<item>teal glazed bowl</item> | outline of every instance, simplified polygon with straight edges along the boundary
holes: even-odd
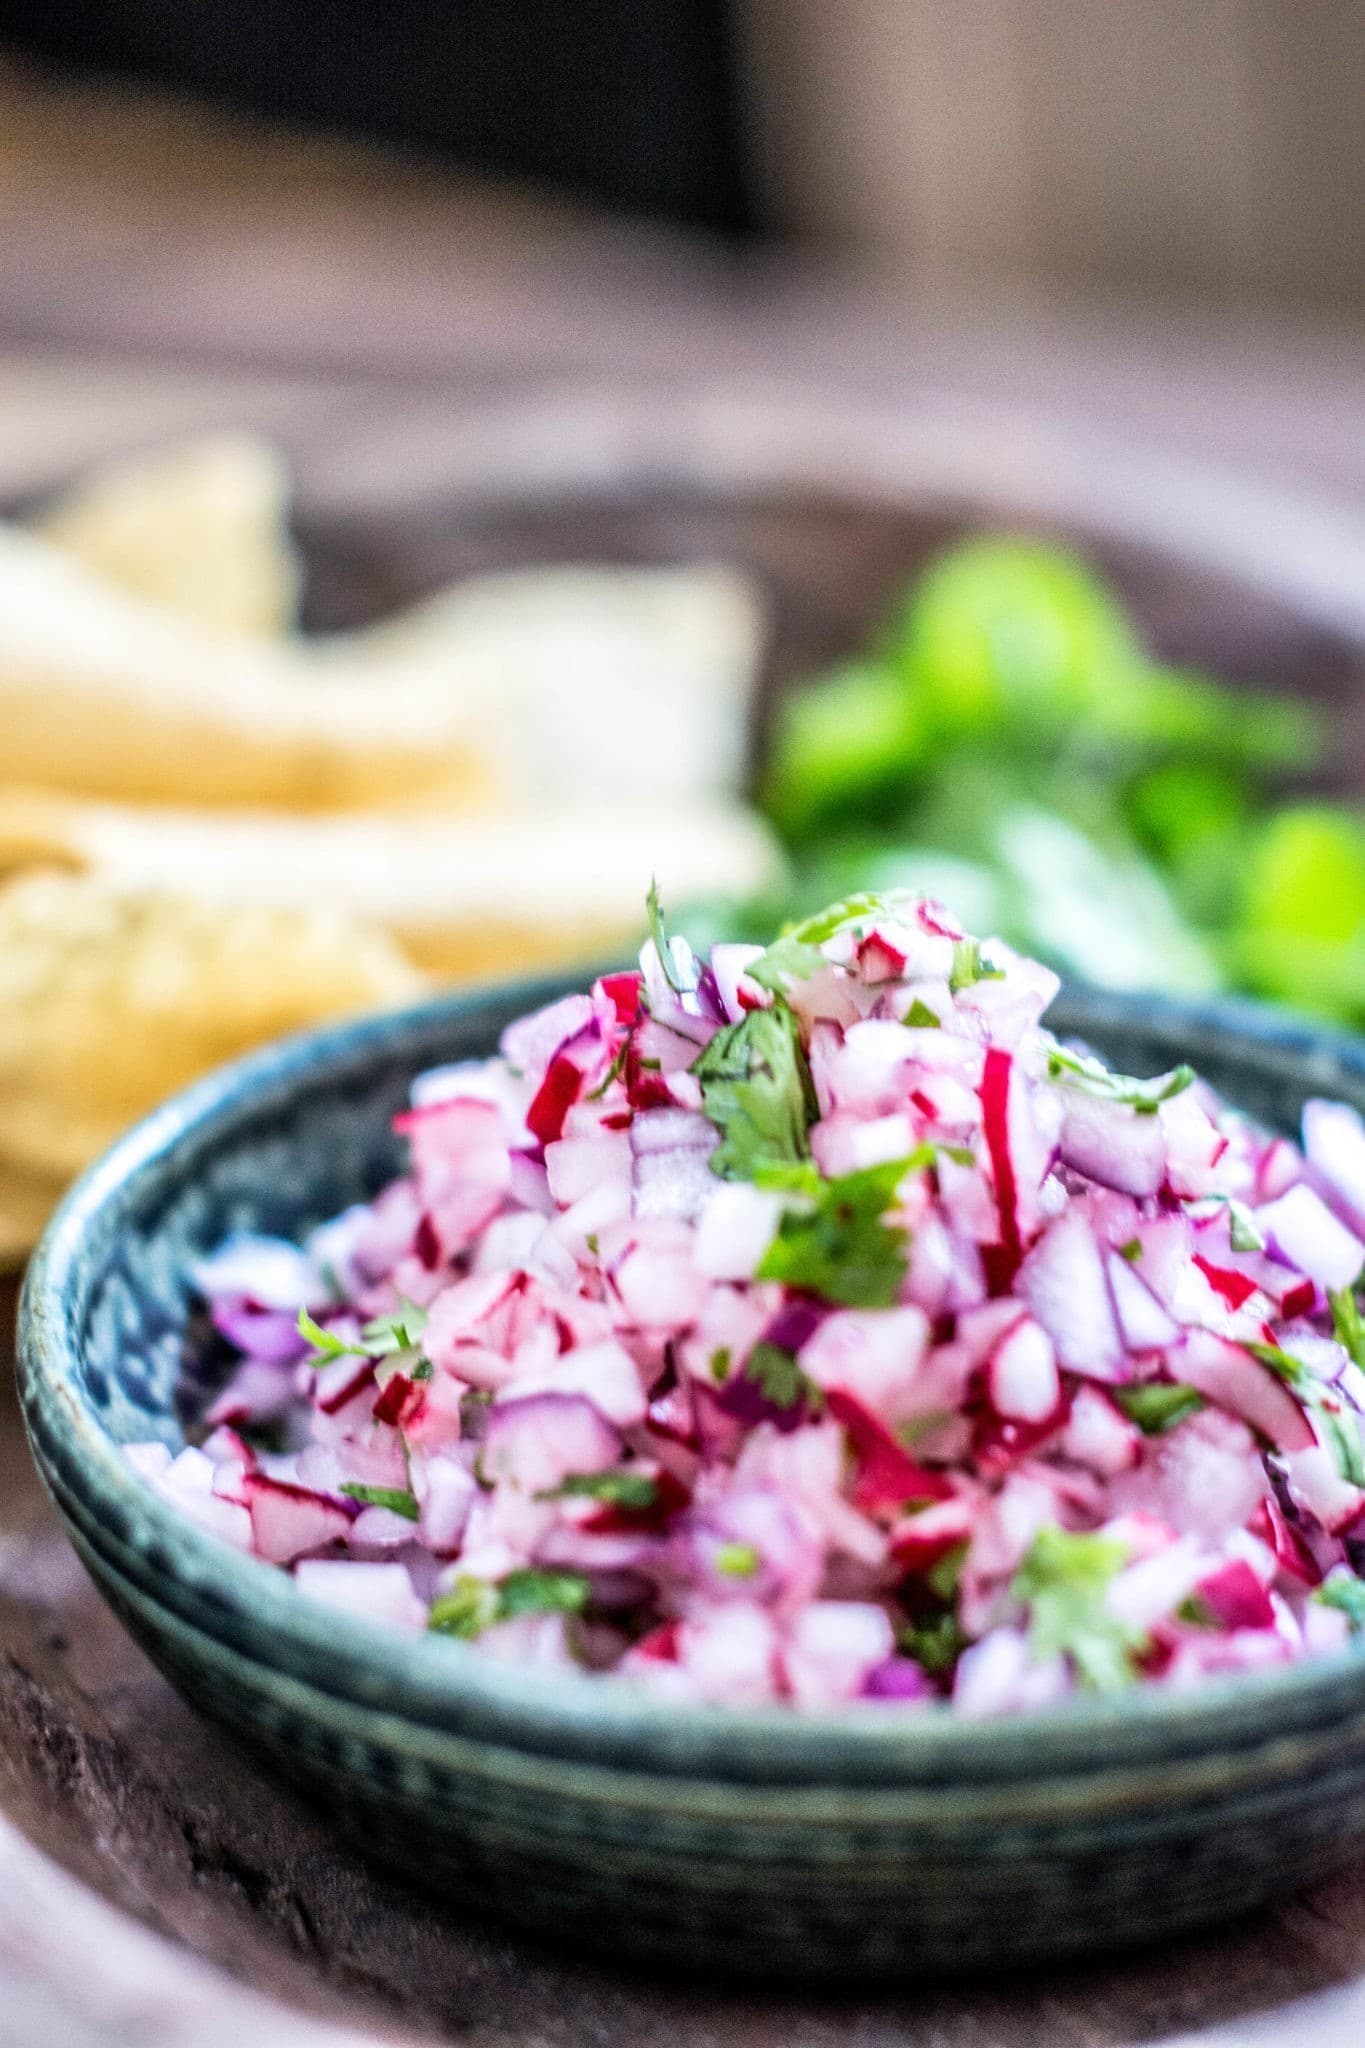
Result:
[[[474,993],[290,1041],[222,1071],[165,1105],[84,1176],[54,1220],[28,1274],[21,1317],[20,1382],[32,1450],[79,1555],[130,1632],[191,1702],[244,1738],[366,1848],[461,1907],[493,1912],[571,1944],[716,1970],[803,1977],[965,1971],[1142,1941],[1232,1913],[1327,1873],[1365,1833],[1365,1652],[1211,1683],[1195,1693],[1093,1700],[989,1725],[875,1704],[821,1717],[660,1705],[609,1681],[519,1671],[445,1638],[410,1638],[309,1603],[285,1576],[202,1535],[151,1494],[127,1466],[119,1445],[152,1436],[178,1443],[192,1320],[191,1261],[234,1228],[296,1233],[376,1188],[398,1163],[388,1121],[423,1066],[490,1051],[503,1024],[564,986],[545,982]],[[1052,1022],[1087,1039],[1126,1071],[1155,1072],[1188,1057],[1233,1101],[1271,1124],[1293,1127],[1304,1095],[1326,1092],[1365,1107],[1365,1048],[1242,1006],[1192,1007],[1073,992],[1055,1005]]]

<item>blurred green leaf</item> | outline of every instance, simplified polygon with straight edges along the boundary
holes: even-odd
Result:
[[[921,693],[925,717],[940,734],[980,736],[1006,725],[1036,744],[1090,712],[1143,663],[1143,653],[1127,617],[1101,581],[1079,558],[1060,550],[1025,540],[987,537],[952,549],[930,566],[908,597],[893,641],[900,662]]]
[[[923,761],[924,728],[916,701],[904,678],[892,669],[863,665],[839,670],[823,682],[793,693],[780,709],[773,730],[762,798],[769,816],[789,838],[798,838],[816,825],[850,809],[857,815],[895,792]]]

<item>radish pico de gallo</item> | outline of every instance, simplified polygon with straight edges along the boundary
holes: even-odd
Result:
[[[190,1448],[135,1444],[126,1454],[151,1486],[220,1538],[291,1573],[303,1594],[398,1628],[456,1638],[538,1671],[590,1670],[673,1700],[820,1711],[862,1701],[991,1717],[1133,1686],[1179,1687],[1337,1650],[1365,1620],[1365,1328],[1355,1291],[1365,1262],[1365,1126],[1352,1108],[1310,1101],[1300,1148],[1229,1109],[1187,1069],[1130,1079],[1044,1028],[1056,976],[996,941],[977,942],[936,902],[901,895],[853,898],[762,947],[718,944],[705,959],[667,931],[655,900],[638,970],[611,974],[508,1027],[495,1057],[423,1073],[398,1121],[409,1170],[298,1244],[239,1235],[200,1263],[194,1281],[234,1362]]]

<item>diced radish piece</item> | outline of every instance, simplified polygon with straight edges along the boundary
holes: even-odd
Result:
[[[1353,1227],[1365,1234],[1365,1122],[1353,1106],[1311,1098],[1304,1106],[1302,1122],[1305,1157]]]
[[[1137,1465],[1142,1456],[1143,1437],[1140,1430],[1122,1412],[1115,1403],[1099,1386],[1085,1385],[1077,1389],[1066,1424],[1056,1440],[1062,1455],[1108,1479]]]
[[[299,1562],[293,1573],[296,1586],[310,1598],[358,1618],[414,1631],[425,1629],[427,1609],[415,1594],[406,1568],[399,1563],[314,1560]]]
[[[1190,1199],[1205,1195],[1217,1187],[1216,1169],[1227,1149],[1227,1140],[1192,1091],[1188,1089],[1160,1105],[1158,1115],[1167,1144],[1167,1181],[1174,1193],[1181,1198]]]
[[[891,1553],[898,1569],[907,1574],[923,1573],[929,1570],[950,1552],[969,1540],[973,1526],[973,1507],[968,1497],[958,1496],[918,1510],[896,1525],[891,1537]]]
[[[992,1352],[986,1366],[986,1385],[992,1406],[1004,1418],[1039,1424],[1056,1414],[1062,1396],[1053,1344],[1045,1331],[1032,1319],[1024,1315],[1007,1331]]]
[[[866,1699],[909,1706],[927,1704],[938,1697],[934,1684],[922,1667],[911,1658],[895,1654],[869,1672],[863,1686],[862,1695]]]
[[[1105,1267],[1122,1341],[1129,1352],[1142,1353],[1161,1349],[1179,1340],[1182,1332],[1135,1267],[1119,1254],[1110,1251],[1105,1258]]]
[[[579,1393],[544,1392],[523,1397],[497,1399],[489,1412],[481,1452],[482,1470],[493,1483],[505,1481],[532,1495],[552,1489],[571,1474],[604,1472],[616,1463],[621,1451],[621,1437],[597,1406]]]
[[[1158,1117],[1140,1114],[1127,1105],[1110,1101],[1075,1088],[1058,1088],[1057,1093],[1064,1106],[1060,1138],[1060,1156],[1066,1164],[1102,1185],[1141,1199],[1155,1195],[1164,1182],[1167,1165],[1166,1132]]]
[[[826,1599],[813,1601],[795,1616],[782,1651],[783,1666],[792,1697],[798,1706],[811,1711],[836,1706],[863,1693],[871,1674],[891,1658],[896,1644],[886,1611],[873,1603]]]
[[[256,1554],[268,1562],[284,1564],[347,1537],[355,1512],[337,1501],[303,1487],[276,1480],[259,1473],[247,1475],[243,1483],[247,1497]]]
[[[843,1310],[827,1316],[800,1350],[800,1364],[807,1377],[823,1389],[841,1387],[874,1412],[893,1414],[910,1404],[930,1335],[927,1319],[921,1310],[911,1305],[892,1309],[871,1311]]]
[[[1239,1346],[1204,1331],[1192,1331],[1181,1357],[1181,1377],[1209,1400],[1243,1421],[1280,1451],[1301,1451],[1312,1447],[1316,1440],[1304,1410],[1275,1372]]]
[[[1199,1597],[1221,1625],[1230,1630],[1270,1628],[1275,1624],[1275,1611],[1265,1589],[1247,1562],[1234,1558],[1198,1580],[1195,1589]]]
[[[573,993],[515,1022],[502,1033],[500,1049],[510,1066],[522,1075],[533,1088],[537,1087],[557,1050],[594,1022],[594,1012],[591,997]]]
[[[698,1271],[711,1280],[751,1280],[775,1236],[783,1205],[781,1196],[743,1181],[716,1183],[699,1218],[693,1260]]]
[[[1285,1469],[1290,1492],[1298,1506],[1314,1517],[1328,1532],[1337,1533],[1358,1517],[1365,1508],[1365,1493],[1342,1477],[1334,1450],[1329,1444],[1315,1444],[1309,1448],[1289,1453],[1285,1458]]]
[[[1255,1212],[1256,1223],[1273,1251],[1325,1289],[1339,1289],[1353,1285],[1365,1263],[1365,1243],[1343,1224],[1312,1189],[1302,1182]]]
[[[1157,1622],[1172,1613],[1190,1593],[1205,1564],[1198,1542],[1188,1537],[1166,1544],[1121,1570],[1111,1582],[1104,1596],[1104,1607],[1135,1630],[1146,1632]]]
[[[825,1397],[830,1416],[845,1430],[859,1468],[853,1494],[854,1505],[867,1515],[902,1510],[917,1501],[941,1500],[952,1496],[952,1482],[941,1473],[930,1471],[911,1458],[881,1421],[856,1398],[841,1388],[830,1388]]]
[[[583,1394],[617,1430],[628,1430],[644,1420],[649,1407],[635,1362],[623,1346],[611,1339],[594,1344],[582,1346],[565,1353],[543,1376],[518,1375],[515,1392],[518,1398],[534,1393]]]
[[[602,1184],[616,1183],[629,1189],[632,1160],[632,1139],[629,1133],[603,1131],[597,1137],[567,1138],[546,1144],[545,1163],[551,1195],[559,1206],[566,1207]]]
[[[736,1023],[751,1009],[771,1000],[758,984],[748,980],[746,970],[762,953],[764,948],[754,945],[732,943],[716,945],[712,950],[711,963],[721,1003],[728,1023]]]
[[[1123,1379],[1127,1372],[1125,1354],[1100,1251],[1092,1231],[1081,1217],[1068,1212],[1049,1225],[1020,1268],[1016,1289],[1053,1341],[1059,1365],[1087,1377],[1110,1382]]]
[[[226,1239],[211,1256],[195,1260],[189,1272],[193,1284],[209,1300],[226,1297],[258,1308],[296,1315],[301,1307],[315,1310],[326,1305],[329,1291],[323,1278],[306,1254],[288,1240],[243,1232]]]
[[[618,1264],[612,1276],[616,1292],[629,1319],[643,1329],[678,1330],[695,1321],[706,1305],[708,1286],[693,1257],[690,1231],[680,1236],[665,1232],[666,1219],[654,1219],[655,1232],[647,1237],[642,1234]]]
[[[1209,1284],[1231,1310],[1235,1311],[1243,1307],[1258,1291],[1255,1280],[1236,1269],[1215,1264],[1201,1254],[1195,1253],[1193,1263],[1203,1274]]]

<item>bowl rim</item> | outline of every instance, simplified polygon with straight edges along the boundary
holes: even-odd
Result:
[[[99,1529],[103,1509],[141,1533],[139,1586],[164,1611],[333,1697],[439,1734],[475,1733],[506,1748],[621,1764],[696,1780],[926,1784],[1064,1773],[1141,1760],[1144,1755],[1247,1749],[1365,1715],[1365,1635],[1334,1654],[1206,1682],[1183,1693],[1139,1688],[1119,1696],[1077,1696],[1060,1706],[981,1722],[958,1719],[944,1705],[913,1712],[887,1702],[800,1714],[787,1707],[729,1708],[658,1700],[623,1682],[560,1672],[549,1690],[542,1674],[486,1656],[473,1646],[350,1616],[301,1594],[288,1575],[200,1530],[151,1490],[125,1459],[80,1384],[73,1307],[83,1298],[82,1251],[95,1224],[120,1210],[145,1180],[174,1173],[181,1156],[298,1095],[361,1077],[383,1059],[428,1064],[431,1034],[487,1027],[585,983],[581,972],[481,984],[392,1012],[297,1033],[213,1071],[141,1120],[77,1180],[57,1209],[27,1270],[19,1310],[17,1376],[31,1448],[50,1491],[54,1465]],[[1221,1035],[1234,1055],[1280,1072],[1287,1058],[1311,1078],[1347,1075],[1365,1093],[1365,1042],[1238,998],[1198,1002],[1091,991],[1070,983],[1059,1000],[1083,1030],[1134,1029],[1174,1049],[1194,1036]]]

